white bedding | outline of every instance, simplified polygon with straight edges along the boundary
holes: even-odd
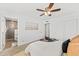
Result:
[[[38,41],[33,43],[31,43],[30,46],[29,44],[27,48],[26,46],[25,52],[29,51],[32,57],[33,56],[60,56],[62,53],[62,41],[49,42]]]

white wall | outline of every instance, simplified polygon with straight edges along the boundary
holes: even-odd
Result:
[[[56,38],[60,40],[64,40],[63,41],[68,39],[69,38],[73,37],[75,35],[79,34],[79,29],[78,31],[79,27],[79,25],[78,27],[79,23],[79,21],[77,17],[72,16],[68,16],[66,17],[58,18],[53,20],[54,19],[50,19],[52,20],[54,21],[50,21],[51,27],[50,25],[50,30],[51,34],[50,37],[52,38]],[[77,23],[78,23],[78,24],[77,24]]]
[[[1,17],[0,19],[0,50],[1,48]]]
[[[79,32],[79,17],[78,19],[78,34]]]
[[[64,33],[64,29],[65,29],[63,25],[64,24],[62,20],[55,20],[51,22],[50,25],[50,37],[59,39],[63,39],[64,37],[63,38]]]
[[[22,44],[27,43],[35,40],[40,39],[44,37],[44,25],[42,21],[37,19],[32,19],[25,16],[23,18],[22,16],[18,18],[20,19],[18,20],[19,22],[18,21],[19,25],[19,29],[18,27],[19,31],[18,34],[19,32],[18,36],[19,34],[18,40],[19,38],[19,42],[17,43]],[[38,25],[38,30],[26,30],[25,27],[28,22],[33,23],[39,24]]]
[[[65,25],[65,39],[71,38],[77,34],[78,32],[77,31],[78,27],[76,26],[79,24],[76,23],[77,19],[72,18],[64,21]]]

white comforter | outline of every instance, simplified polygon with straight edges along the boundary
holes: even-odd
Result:
[[[62,41],[60,41],[48,42],[39,41],[32,43],[29,45],[28,46],[25,50],[25,52],[29,51],[32,57],[33,56],[60,56],[62,52]]]

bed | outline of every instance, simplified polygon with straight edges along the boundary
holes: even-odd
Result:
[[[26,47],[25,51],[26,53],[29,52],[31,56],[61,56],[62,52],[62,41],[58,41],[50,42],[39,41],[32,43]]]

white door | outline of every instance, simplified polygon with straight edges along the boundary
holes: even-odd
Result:
[[[1,17],[1,42],[0,40],[1,44],[1,49],[4,49],[5,45],[5,37],[6,27],[5,23],[6,25],[5,20],[5,18],[3,17]]]
[[[46,23],[45,26],[45,35],[46,37],[50,37],[50,23]]]

